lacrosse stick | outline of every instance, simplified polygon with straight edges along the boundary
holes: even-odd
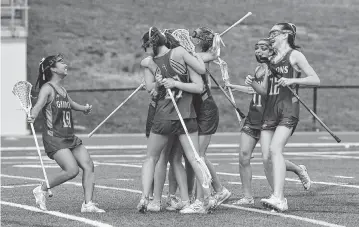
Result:
[[[189,135],[187,128],[179,110],[173,95],[171,89],[168,88],[167,91],[169,94],[171,99],[179,118],[186,135],[189,141],[191,147],[194,152],[195,158],[198,163],[199,161],[199,165],[202,172],[203,178],[203,182],[202,186],[205,188],[209,188],[209,186],[212,180],[212,178],[208,168],[204,161],[200,157],[197,152],[192,140]]]
[[[298,100],[310,113],[311,115],[315,117],[318,122],[322,125],[333,138],[339,143],[341,142],[341,139],[333,133],[325,123],[318,117],[314,111],[310,109],[306,103],[305,104],[298,95],[290,86],[286,86],[290,91]],[[283,77],[279,74],[277,72],[270,64],[269,60],[265,61],[273,76],[274,75],[279,79]]]
[[[12,92],[19,100],[22,108],[26,113],[29,118],[30,116],[30,111],[32,107],[31,98],[30,98],[32,86],[30,82],[24,81],[18,81],[14,86]],[[50,188],[47,176],[43,162],[40,150],[36,136],[34,128],[33,123],[30,123],[31,128],[32,132],[35,142],[37,150],[38,155],[40,160],[41,166],[45,180],[46,186],[48,191],[49,197],[52,197],[53,195],[50,189]]]
[[[219,35],[222,36],[225,34],[234,27],[236,26],[249,16],[253,14],[250,12],[248,12],[248,13],[232,25],[229,27]]]
[[[99,127],[101,127],[111,116],[127,102],[132,96],[145,86],[144,82],[143,84],[142,82],[136,89],[136,90],[129,95],[122,103],[107,116],[93,131],[88,134],[88,137],[91,137]]]

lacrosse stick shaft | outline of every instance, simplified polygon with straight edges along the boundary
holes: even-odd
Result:
[[[231,88],[228,87],[228,92],[229,90],[230,97],[233,103],[235,104],[235,101]],[[240,124],[241,124],[241,120],[242,120],[238,112],[236,111],[235,110],[237,118]]]
[[[194,153],[195,157],[195,159],[202,163],[201,160],[202,160],[199,156],[191,138],[190,137],[187,128],[180,112],[176,103],[173,95],[170,89],[168,87],[167,91],[169,94],[171,98],[173,104],[177,113],[183,128],[188,139],[191,147]],[[207,167],[205,163],[203,162],[205,169],[203,174],[206,174],[210,176],[211,176]],[[210,184],[208,183],[210,182],[205,182],[206,176],[205,178],[205,175],[203,176],[204,181],[202,182],[204,182],[202,186],[205,187],[207,187],[206,183]]]
[[[220,85],[212,75],[208,72],[210,76],[215,83],[220,89],[224,94],[225,96],[231,104],[235,109],[239,115],[242,119],[246,117],[245,116],[239,109],[236,105],[228,95],[226,92]]]
[[[334,134],[329,128],[317,115],[306,103],[304,103],[297,94],[291,87],[287,86],[286,86],[291,92],[305,108],[309,111],[312,116],[316,118],[316,119],[327,131],[339,144],[341,141],[341,139]],[[267,65],[272,74],[276,76],[279,80],[282,76],[280,74],[279,76],[275,69],[271,66],[269,61],[265,63],[267,64]]]
[[[37,150],[41,165],[41,166],[45,180],[46,185],[48,192],[49,196],[52,197],[53,195],[50,189],[49,183],[45,169],[42,158],[40,150],[36,136],[34,128],[33,123],[30,123],[31,128]]]
[[[98,129],[99,128],[108,120],[111,116],[125,104],[128,100],[144,86],[143,82],[139,87],[124,100],[121,104],[106,117],[93,131],[88,134],[88,137],[91,137]]]
[[[306,103],[303,102],[293,89],[288,86],[287,87],[291,92],[298,100],[310,113],[311,114],[315,117],[318,122],[322,125],[333,138],[339,143],[341,142],[341,139],[334,134],[329,128],[317,115],[314,111],[310,109]]]
[[[251,15],[253,14],[250,12],[248,12],[245,16],[240,19],[232,25],[229,27],[219,35],[222,36],[225,34],[234,27],[236,26],[244,20]]]

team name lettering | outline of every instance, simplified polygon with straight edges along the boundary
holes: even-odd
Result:
[[[283,74],[284,73],[288,73],[288,66],[280,66],[276,68],[276,71],[279,73]]]
[[[59,108],[66,108],[70,109],[71,107],[69,102],[65,101],[56,101],[56,106]]]

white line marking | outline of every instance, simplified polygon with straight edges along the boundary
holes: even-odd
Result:
[[[37,164],[33,165],[25,164],[23,165],[14,165],[11,167],[26,168],[42,168],[41,165],[35,165]],[[44,165],[44,168],[61,168],[57,165]],[[97,165],[93,165],[96,167],[97,167]]]
[[[129,179],[119,178],[115,180],[122,181],[133,181],[135,179]]]
[[[249,164],[254,165],[261,165],[264,163],[256,162],[252,162]],[[231,165],[239,165],[238,161],[237,163],[228,163]]]
[[[344,226],[338,225],[319,220],[312,219],[293,215],[289,215],[281,213],[274,213],[257,209],[241,207],[232,205],[222,204],[220,205],[228,208],[232,208],[247,211],[265,214],[267,215],[271,215],[278,216],[285,218],[289,218],[305,222],[313,223],[319,225],[329,227],[346,227]],[[96,185],[95,187],[99,188],[115,190],[122,191],[127,191],[140,194],[142,192],[138,190],[126,189],[113,187],[109,187],[100,185]],[[8,178],[27,179],[32,179],[36,180],[38,178],[31,178],[19,176],[15,176],[5,175],[1,174],[1,176],[10,177]],[[79,183],[70,182],[66,182],[77,186],[81,186],[81,184]],[[30,207],[33,209],[37,209],[36,211],[41,211],[34,207]],[[20,205],[23,206],[27,206],[25,205]]]
[[[1,185],[1,188],[9,188],[10,189],[18,187],[26,187],[35,186],[39,186],[39,184],[24,184],[20,185]]]
[[[7,205],[13,207],[19,208],[35,212],[38,212],[47,214],[63,218],[80,222],[91,225],[91,226],[104,227],[112,227],[112,225],[111,225],[96,221],[85,218],[72,215],[63,213],[56,211],[43,211],[38,208],[31,206],[14,203],[4,201],[0,201],[1,204],[3,205]]]
[[[317,148],[334,147],[332,148],[341,147],[347,148],[352,147],[359,147],[359,143],[288,143],[285,148]],[[138,150],[147,149],[147,145],[99,145],[97,146],[93,145],[89,145],[85,147],[89,150],[118,150],[122,149],[129,150],[133,150],[131,149]],[[24,147],[1,147],[1,151],[31,151],[36,150],[36,147],[32,147],[26,146]],[[208,148],[239,148],[240,144],[210,144]],[[44,149],[43,145],[39,148],[44,151]],[[260,147],[260,144],[257,144],[256,147]]]
[[[346,183],[341,183],[327,182],[313,181],[310,183],[315,184],[328,185],[335,186],[351,188],[354,188],[359,189],[359,185],[349,185]],[[222,175],[233,176],[239,177],[241,175],[239,174],[229,173],[221,172],[217,172],[218,175]],[[266,179],[266,177],[264,176],[260,176],[252,175],[253,179]],[[286,181],[295,182],[300,182],[300,180],[298,180],[290,178],[285,178]]]
[[[333,176],[337,178],[349,179],[353,179],[355,177],[342,176]]]
[[[222,204],[220,205],[229,208],[231,208],[241,210],[258,213],[269,215],[278,216],[285,218],[289,218],[301,221],[315,224],[328,227],[344,227],[346,226],[338,225],[334,224],[319,220],[312,219],[298,216],[281,213],[273,213],[269,211],[262,210],[251,208],[237,206],[233,205],[226,204]]]
[[[312,181],[312,184],[317,184],[326,185],[337,186],[341,187],[354,188],[359,189],[359,185],[349,185],[345,183],[324,182],[317,181]],[[142,166],[140,165],[132,165],[117,163],[110,163],[96,162],[97,164],[106,165],[120,166],[127,167],[142,168]],[[218,175],[224,175],[231,176],[240,177],[240,174],[232,173],[221,172],[217,172]],[[266,179],[266,177],[265,176],[261,176],[253,175],[252,178],[255,179]],[[300,182],[300,180],[293,179],[289,178],[285,178],[286,181],[295,182]]]
[[[243,183],[239,182],[227,182],[228,184],[241,185]]]

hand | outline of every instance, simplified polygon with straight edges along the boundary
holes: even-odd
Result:
[[[245,80],[245,84],[248,85],[252,85],[254,78],[254,76],[248,75]]]
[[[233,86],[229,81],[225,81],[225,87],[232,88],[233,88]]]
[[[156,89],[154,87],[150,92],[150,96],[155,97],[159,94],[158,93]]]
[[[248,87],[248,90],[249,94],[255,94],[256,92],[252,87]]]
[[[287,78],[283,77],[278,80],[278,84],[284,87],[289,86],[293,84],[294,84],[294,79],[292,78]]]
[[[169,89],[176,87],[176,81],[174,79],[170,78],[166,78],[162,80],[162,84],[166,89],[171,88]]]
[[[161,84],[163,78],[161,74],[156,74],[155,77],[157,83]]]
[[[92,105],[86,104],[85,109],[83,112],[85,115],[91,114],[90,113],[92,110]]]
[[[35,119],[36,118],[30,115],[27,117],[27,122],[30,123],[34,123]]]

